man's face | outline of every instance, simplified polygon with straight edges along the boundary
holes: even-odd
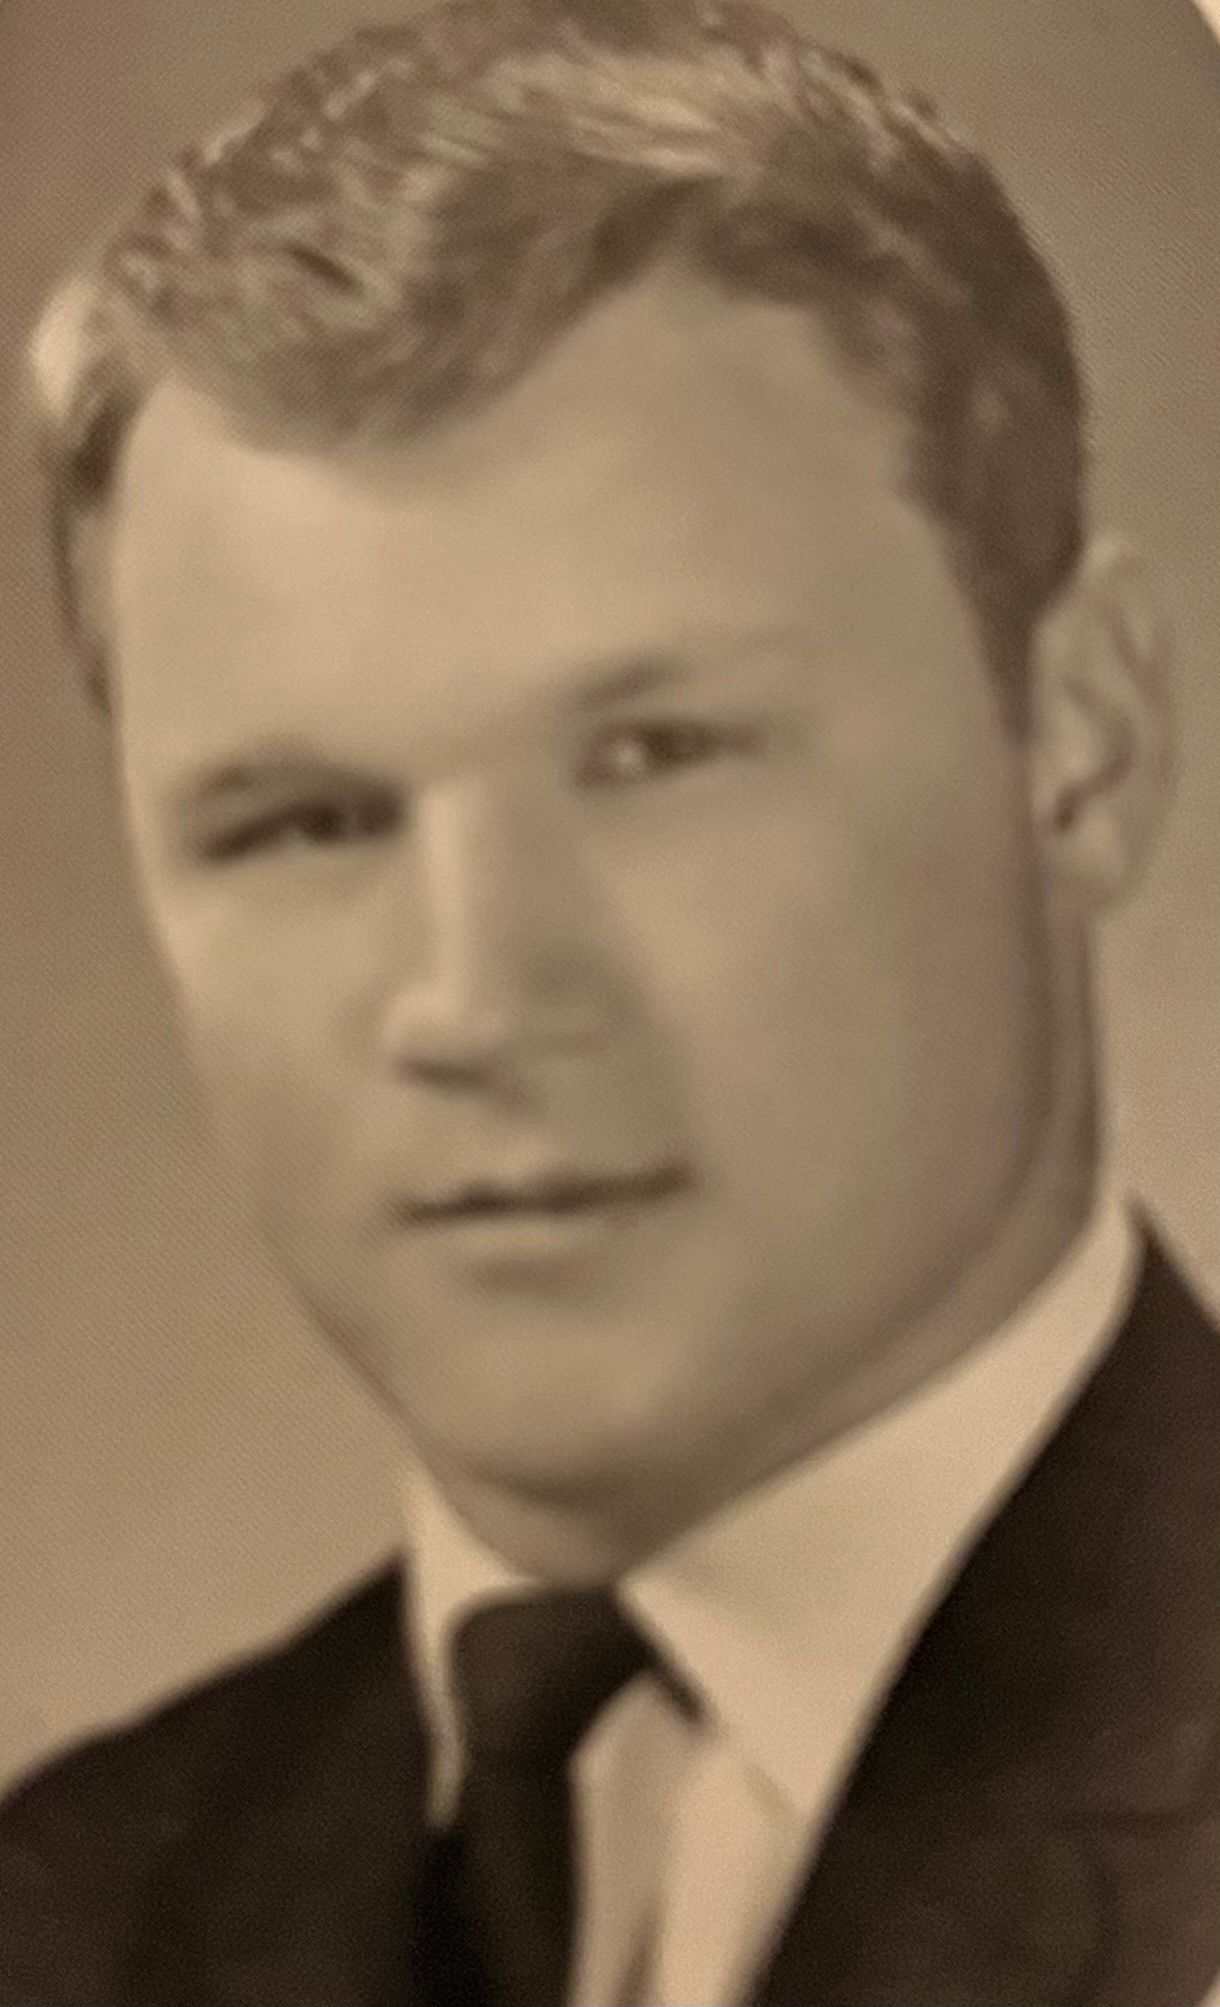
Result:
[[[255,443],[174,385],[157,392],[135,429],[118,516],[113,577],[121,759],[141,880],[217,1122],[270,1247],[298,1293],[438,1468],[540,1497],[603,1491],[640,1477],[767,1465],[769,1445],[806,1438],[862,1361],[894,1345],[993,1236],[1037,1144],[1048,1061],[1041,922],[1021,748],[1002,720],[974,624],[930,522],[903,494],[895,428],[841,375],[794,314],[656,279],[601,310],[496,408],[394,452],[316,456]],[[566,1213],[536,1204],[552,1177],[573,1188]]]

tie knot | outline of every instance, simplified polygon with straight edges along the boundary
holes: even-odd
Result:
[[[459,1627],[452,1649],[452,1684],[471,1758],[521,1767],[565,1764],[603,1707],[632,1677],[653,1663],[653,1651],[608,1591],[549,1591],[521,1600],[501,1602],[476,1609]]]

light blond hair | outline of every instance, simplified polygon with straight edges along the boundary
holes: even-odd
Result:
[[[1070,574],[1082,543],[1083,394],[1066,313],[1053,281],[991,170],[920,98],[889,91],[863,64],[803,39],[781,15],[752,0],[444,0],[410,22],[353,34],[273,83],[234,121],[181,156],[52,297],[29,349],[64,615],[95,697],[105,706],[110,664],[89,575],[130,424],[156,382],[173,375],[214,395],[244,423],[323,450],[337,440],[405,441],[457,411],[476,409],[522,375],[592,303],[668,257],[729,293],[782,301],[809,314],[867,386],[902,419],[911,488],[936,522],[978,620],[985,651],[1018,705],[1032,624]]]

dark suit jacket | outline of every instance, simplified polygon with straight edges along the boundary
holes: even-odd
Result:
[[[1151,1250],[1128,1326],[1026,1479],[980,1540],[895,1683],[768,1969],[756,1976],[751,2007],[1197,2007],[1220,1970],[1220,1340],[1164,1258]],[[423,1851],[426,1743],[399,1641],[401,1575],[390,1568],[286,1641],[47,1767],[0,1808],[0,2007],[423,2007],[413,1939],[410,1896]]]

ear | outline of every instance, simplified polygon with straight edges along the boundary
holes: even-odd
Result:
[[[1170,633],[1149,574],[1138,554],[1120,538],[1106,535],[1089,546],[1072,579],[1038,626],[1031,655],[1028,766],[1031,809],[1036,836],[1047,864],[1069,898],[1085,909],[1098,910],[1121,900],[1135,888],[1153,849],[1171,793],[1174,761]]]

